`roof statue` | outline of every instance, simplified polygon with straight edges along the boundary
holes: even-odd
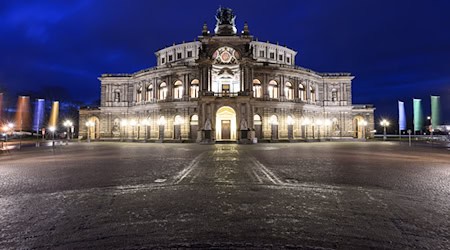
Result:
[[[235,19],[236,17],[233,12],[231,8],[227,8],[219,7],[219,9],[218,9],[215,17],[216,21],[216,26],[214,32],[215,30],[216,35],[224,35],[222,36],[236,35],[237,30],[235,26]]]

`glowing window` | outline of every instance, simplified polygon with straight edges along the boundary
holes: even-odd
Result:
[[[316,94],[315,87],[314,89],[311,85],[310,87],[310,91],[311,99],[312,102],[316,102]]]
[[[306,93],[305,86],[303,84],[299,84],[299,97],[301,101],[306,101]]]
[[[256,98],[261,98],[262,96],[262,88],[261,83],[258,79],[254,79],[253,82],[253,96]]]
[[[147,87],[146,94],[146,101],[149,101],[153,99],[153,85],[151,84]]]
[[[269,83],[268,88],[269,97],[272,98],[278,98],[278,84],[275,80],[271,80]]]
[[[181,99],[183,95],[183,83],[181,81],[177,80],[174,84],[174,98],[177,99]]]
[[[292,83],[288,82],[286,82],[285,85],[285,96],[288,100],[292,100],[294,96],[293,95],[294,93]]]
[[[191,81],[190,92],[190,97],[193,98],[198,98],[199,92],[199,80],[197,79],[195,79]]]
[[[262,125],[261,116],[257,114],[255,114],[253,118],[254,124],[255,125]]]
[[[159,87],[159,99],[161,100],[165,100],[167,97],[167,93],[168,89],[167,88],[167,84],[164,82],[162,82]]]

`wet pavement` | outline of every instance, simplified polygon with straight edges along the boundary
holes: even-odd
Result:
[[[109,248],[181,248],[248,249],[293,248],[320,249],[360,249],[373,248],[396,249],[414,248],[425,249],[450,249],[450,151],[440,148],[409,147],[387,142],[303,143],[293,144],[268,144],[246,145],[224,144],[210,145],[180,144],[102,143],[74,143],[67,146],[33,148],[4,152],[0,156],[0,249],[32,248],[89,249]]]

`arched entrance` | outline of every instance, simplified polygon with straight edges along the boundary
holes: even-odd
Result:
[[[100,122],[98,117],[93,116],[88,119],[88,121],[93,125],[87,127],[90,139],[99,139],[100,137]]]
[[[361,139],[365,137],[365,133],[364,118],[361,116],[355,116],[353,120],[353,124],[354,138],[356,138]]]
[[[234,109],[228,106],[225,106],[218,109],[216,115],[216,140],[236,140],[236,113]]]

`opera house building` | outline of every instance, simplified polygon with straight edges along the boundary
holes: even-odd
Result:
[[[80,116],[79,133],[81,137],[100,140],[135,141],[165,141],[202,142],[231,141],[245,143],[261,141],[293,141],[332,140],[373,137],[375,107],[371,105],[356,105],[352,103],[352,81],[355,77],[348,73],[322,73],[298,66],[297,52],[288,47],[255,39],[250,32],[247,24],[238,32],[233,11],[227,8],[220,8],[215,17],[217,21],[214,31],[210,32],[205,23],[201,34],[195,41],[172,45],[155,52],[157,66],[128,74],[104,74],[99,77],[101,84],[101,102],[99,108],[82,108],[79,112]]]

